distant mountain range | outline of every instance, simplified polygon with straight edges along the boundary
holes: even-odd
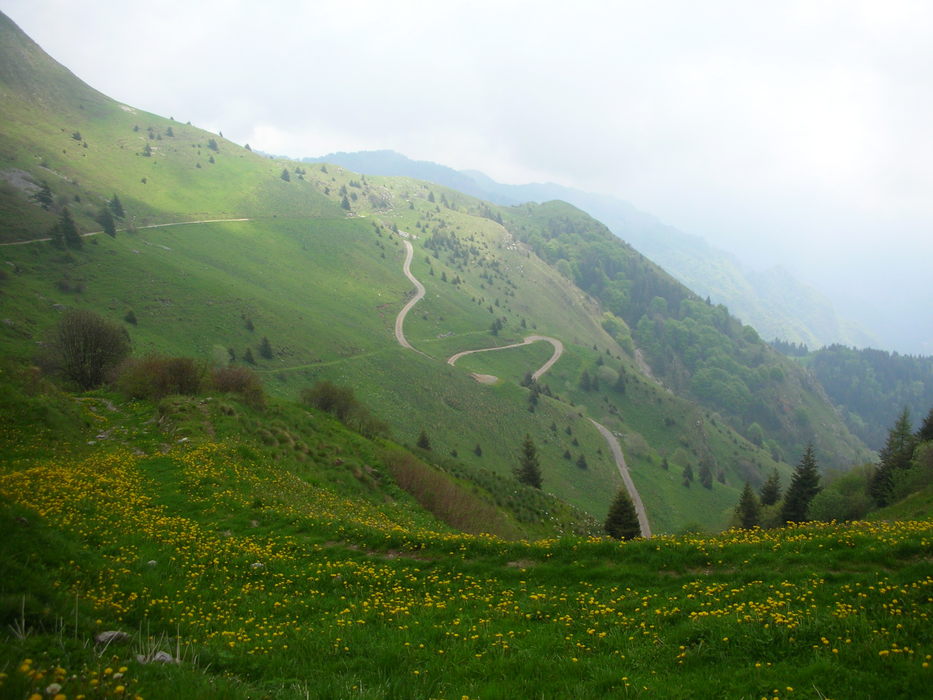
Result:
[[[839,317],[828,298],[781,267],[759,270],[746,269],[732,254],[707,244],[703,239],[664,224],[654,217],[615,197],[592,193],[551,183],[503,184],[478,171],[460,171],[434,162],[413,160],[390,149],[349,153],[343,152],[302,159],[306,162],[327,162],[341,165],[357,172],[373,175],[404,176],[432,182],[502,205],[511,206],[526,202],[565,201],[587,212],[695,292],[717,304],[724,304],[739,318],[756,328],[762,337],[805,344],[812,349],[836,343],[861,347],[880,347],[879,339],[853,322]]]

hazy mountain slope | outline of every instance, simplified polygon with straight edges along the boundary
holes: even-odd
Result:
[[[351,153],[338,153],[307,160],[334,162],[367,174],[406,175],[438,183],[496,203],[510,205],[529,201],[538,203],[558,199],[574,204],[605,224],[615,233],[701,296],[709,296],[715,304],[725,304],[734,315],[751,325],[765,338],[779,338],[816,347],[837,342],[861,346],[879,343],[868,332],[839,317],[826,297],[780,268],[757,271],[744,268],[733,256],[708,244],[700,238],[667,226],[622,200],[549,183],[514,185],[500,183],[477,171],[459,171],[426,161],[414,161],[390,150]]]
[[[883,447],[890,428],[894,425],[904,408],[909,409],[914,429],[918,427],[933,405],[933,357],[914,357],[870,349],[855,350],[837,344],[811,353],[801,360],[814,374],[825,388],[832,401],[839,406],[851,431],[876,451]]]
[[[435,452],[510,477],[525,433],[538,445],[546,490],[601,518],[621,480],[606,443],[588,419],[595,418],[622,436],[628,462],[656,532],[672,531],[692,521],[716,528],[727,522],[745,479],[757,484],[775,465],[786,475],[798,449],[807,431],[816,433],[824,464],[846,464],[858,451],[858,441],[846,433],[818,394],[785,396],[782,410],[797,412],[800,429],[794,432],[779,422],[754,437],[740,420],[721,420],[687,391],[675,396],[642,374],[623,307],[614,315],[575,285],[564,267],[593,254],[575,232],[555,230],[550,212],[594,232],[611,255],[629,248],[570,205],[504,208],[410,178],[365,177],[335,165],[297,163],[261,157],[211,134],[96,97],[96,119],[88,119],[84,84],[46,94],[38,81],[29,96],[11,87],[0,108],[4,144],[0,171],[21,173],[19,182],[47,180],[55,198],[47,211],[24,188],[10,187],[3,229],[9,239],[43,236],[67,203],[84,231],[99,227],[92,218],[116,191],[128,211],[122,226],[222,219],[249,219],[125,231],[85,239],[83,249],[59,251],[44,243],[2,248],[8,271],[0,282],[4,310],[0,341],[4,354],[28,364],[63,307],[87,308],[119,321],[134,311],[135,325],[124,321],[139,353],[157,351],[192,356],[215,363],[243,363],[248,348],[271,393],[291,398],[321,378],[348,385],[407,443],[426,429]],[[541,382],[542,393],[520,383],[540,363],[538,346],[474,357],[454,368],[445,359],[461,350],[510,344],[536,332],[561,339],[566,353]],[[638,291],[638,309],[649,303],[660,279],[668,297],[693,297],[686,289],[637,256],[612,281]],[[400,348],[394,337],[395,318],[412,289],[402,272],[403,232],[415,249],[412,270],[428,291],[405,322],[405,334],[421,354]],[[521,238],[564,247],[567,259],[552,265]],[[711,476],[705,488],[682,477],[705,468]],[[495,385],[477,384],[469,372],[500,376]],[[270,340],[272,358],[259,356],[261,338]],[[39,109],[37,100],[57,106]]]

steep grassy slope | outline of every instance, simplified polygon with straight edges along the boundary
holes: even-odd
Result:
[[[0,523],[11,536],[0,539],[1,694],[29,698],[56,683],[67,697],[311,697],[587,697],[624,694],[645,697],[793,697],[812,688],[825,697],[923,696],[933,644],[927,607],[932,579],[929,523],[818,525],[775,531],[731,531],[717,537],[665,537],[623,544],[599,538],[567,538],[511,543],[493,537],[456,534],[410,502],[392,483],[375,445],[350,434],[323,415],[299,413],[280,403],[259,415],[227,398],[167,400],[156,423],[149,404],[121,404],[116,397],[86,396],[74,408],[73,436],[55,457],[33,455],[34,436],[22,432],[0,471]],[[106,630],[126,633],[125,639],[94,644],[93,638]],[[157,651],[179,663],[152,663]],[[68,404],[68,398],[47,396],[45,402]]]
[[[44,235],[67,203],[84,231],[99,228],[92,218],[116,192],[128,213],[116,238],[87,237],[82,250],[58,251],[44,244],[4,247],[4,323],[0,328],[0,349],[28,363],[63,307],[88,308],[116,320],[136,317],[127,326],[138,354],[154,351],[193,356],[216,363],[243,362],[249,350],[271,393],[291,398],[321,378],[351,386],[391,426],[398,440],[411,443],[426,429],[436,453],[509,477],[526,432],[540,450],[546,489],[601,519],[621,481],[607,445],[587,418],[594,417],[622,436],[631,467],[657,531],[672,531],[694,522],[713,529],[725,524],[746,478],[756,485],[780,460],[795,461],[804,436],[766,431],[767,440],[755,445],[730,428],[747,428],[671,393],[643,375],[626,322],[576,287],[562,265],[551,266],[518,238],[548,228],[538,209],[499,210],[479,200],[406,178],[367,178],[333,165],[306,166],[262,158],[214,135],[111,102],[46,58],[8,23],[2,24],[4,64],[49,63],[31,83],[18,68],[3,72],[2,170],[7,176],[3,237],[20,239]],[[457,351],[513,343],[534,332],[560,338],[566,354],[540,382],[548,390],[539,395],[517,381],[537,363],[534,347],[478,357],[452,368],[444,360]],[[403,233],[414,246],[413,273],[424,282],[428,293],[407,318],[405,334],[422,355],[400,348],[393,335],[395,317],[411,290],[402,273]],[[852,453],[832,414],[823,414],[817,431],[810,411],[801,409],[802,424],[817,433],[825,460],[845,461]],[[55,200],[46,212],[30,194],[42,180],[49,184]],[[819,397],[788,395],[781,404],[792,413],[803,399],[819,404]],[[470,370],[502,377],[494,386],[476,384]],[[705,487],[683,479],[686,468],[705,476]],[[258,355],[263,337],[272,345],[271,359]],[[634,269],[630,283],[636,287],[651,280]],[[141,228],[214,219],[248,220]],[[599,380],[581,389],[584,373]],[[568,208],[587,228],[591,220]],[[669,279],[677,295],[690,295]]]

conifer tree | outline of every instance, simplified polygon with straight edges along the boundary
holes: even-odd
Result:
[[[807,447],[794,473],[781,510],[781,518],[783,522],[803,522],[807,520],[807,511],[813,498],[822,489],[819,485],[819,475],[811,443]]]
[[[917,442],[933,441],[933,409],[932,407],[921,425],[917,433],[916,438]]]
[[[541,474],[537,454],[536,448],[529,434],[526,434],[522,447],[522,451],[519,464],[515,471],[515,475],[519,482],[540,489],[542,484]]]
[[[775,468],[762,487],[760,494],[760,505],[767,506],[773,505],[779,501],[781,497],[780,476]]]
[[[38,191],[32,195],[32,198],[39,203],[44,210],[49,210],[53,203],[53,195],[47,182],[43,181],[40,186]]]
[[[911,429],[909,409],[905,407],[895,424],[889,431],[888,437],[884,448],[879,452],[880,461],[869,487],[871,495],[879,506],[888,505],[895,472],[906,469],[910,467],[914,449],[916,445],[916,438]]]
[[[273,351],[270,343],[267,337],[263,336],[263,337],[260,343],[259,350],[260,355],[265,359],[273,359]]]
[[[426,450],[432,450],[430,440],[424,429],[421,429],[420,433],[416,443],[419,448]]]
[[[738,504],[735,511],[737,518],[742,528],[746,529],[750,529],[760,524],[760,509],[758,499],[747,480],[746,482]]]
[[[116,192],[108,204],[108,206],[111,211],[116,218],[121,219],[125,217],[125,211],[121,202]]]
[[[116,237],[116,230],[115,221],[111,210],[107,207],[103,207],[97,216],[97,220],[106,234],[112,237]]]
[[[617,493],[610,507],[604,526],[605,532],[610,536],[617,539],[626,540],[633,539],[642,535],[636,511],[633,503],[627,491],[622,487]]]
[[[58,226],[65,243],[69,247],[80,249],[84,245],[80,234],[67,206],[62,211]]]

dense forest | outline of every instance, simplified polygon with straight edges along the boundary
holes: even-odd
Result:
[[[772,346],[785,354],[799,358],[808,366],[835,405],[841,408],[849,429],[873,449],[880,450],[885,443],[886,427],[892,425],[904,409],[908,408],[913,428],[917,428],[925,413],[933,403],[933,357],[919,357],[872,349],[856,349],[840,345],[832,345],[812,352],[802,345],[773,341]]]

